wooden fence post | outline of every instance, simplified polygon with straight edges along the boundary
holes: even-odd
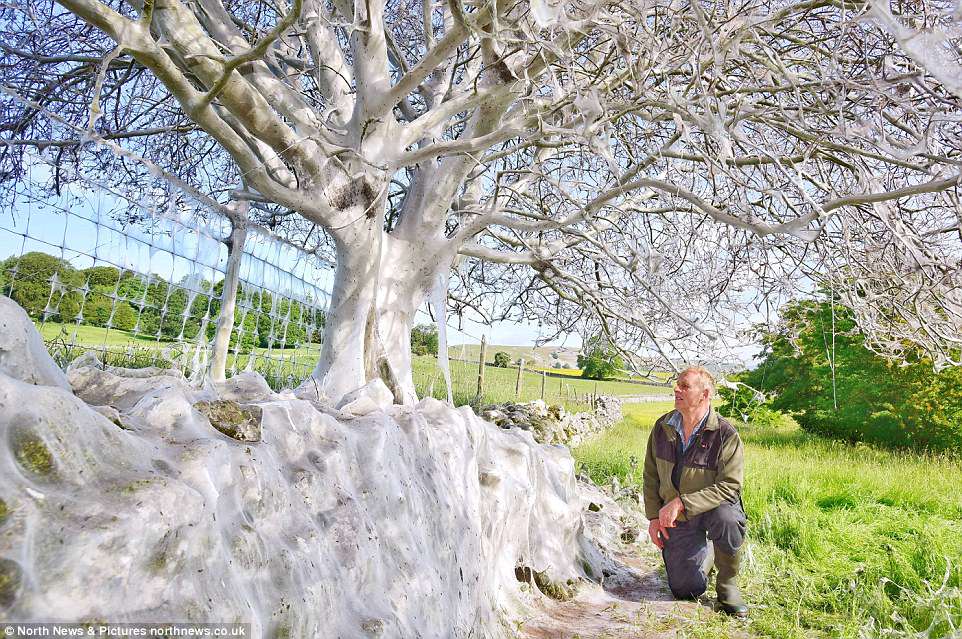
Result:
[[[542,371],[541,391],[540,396],[543,401],[545,397],[545,391],[546,379],[547,375],[546,371]]]
[[[523,357],[519,362],[518,372],[517,376],[516,385],[516,400],[520,399],[521,390],[522,386],[522,377],[525,363]]]
[[[482,335],[481,339],[477,385],[477,396],[479,399],[483,396],[484,384],[485,361],[486,355],[486,336]]]

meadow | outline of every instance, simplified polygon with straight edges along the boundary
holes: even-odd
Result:
[[[738,427],[746,449],[746,474],[743,498],[749,521],[745,569],[740,581],[752,611],[747,628],[749,635],[781,638],[960,637],[962,625],[962,463],[959,457],[887,451],[865,446],[839,443],[809,435],[797,427],[763,428],[747,425]],[[657,416],[671,409],[671,403],[627,406],[625,421],[573,451],[580,468],[601,484],[616,475],[623,484],[641,485],[643,460],[648,433]],[[699,615],[695,618],[675,620],[680,637],[728,637],[744,632],[743,624],[718,615]]]
[[[483,397],[477,399],[477,360],[450,359],[450,367],[453,399],[456,405],[500,403],[510,401],[528,401],[541,398],[543,381],[545,402],[562,405],[569,410],[586,410],[593,395],[635,396],[640,395],[670,396],[669,388],[619,380],[594,381],[572,376],[542,378],[541,371],[523,370],[520,396],[516,395],[517,367],[501,368],[486,365]],[[112,365],[134,367],[170,365],[170,359],[182,358],[184,366],[191,366],[192,345],[188,342],[165,341],[116,329],[110,330],[93,326],[47,322],[37,326],[56,360],[63,365],[88,349],[107,351],[107,362]],[[251,353],[229,354],[227,368],[241,370],[249,367],[263,375],[274,389],[297,384],[312,371],[317,362],[320,349],[320,344],[311,344],[297,348],[253,348]],[[428,395],[441,399],[446,397],[445,383],[436,357],[426,355],[414,357],[412,363],[416,390],[421,398]],[[491,352],[501,347],[491,346]]]

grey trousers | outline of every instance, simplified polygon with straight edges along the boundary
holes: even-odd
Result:
[[[744,541],[747,519],[740,505],[725,502],[713,510],[697,515],[686,521],[679,521],[668,531],[669,537],[665,542],[662,554],[665,563],[669,586],[674,596],[679,599],[695,599],[707,590],[707,575],[704,567],[708,553],[707,541],[713,542],[715,553],[735,555]]]

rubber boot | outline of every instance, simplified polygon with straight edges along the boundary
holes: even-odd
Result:
[[[717,569],[716,588],[718,606],[721,611],[729,615],[741,618],[748,617],[748,608],[741,596],[736,582],[740,561],[740,553],[731,555],[715,551],[715,565]]]

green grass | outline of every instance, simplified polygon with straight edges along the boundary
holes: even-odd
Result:
[[[749,520],[746,567],[741,583],[753,610],[748,628],[752,635],[771,637],[958,637],[962,617],[962,463],[958,458],[883,451],[860,445],[844,445],[811,436],[795,427],[780,430],[747,427],[739,428],[746,447],[744,501]],[[641,465],[649,430],[656,416],[672,408],[668,405],[629,405],[626,421],[573,452],[580,466],[598,482],[617,475],[623,482],[641,483]],[[726,636],[737,633],[737,624],[719,615],[678,622],[687,636]]]
[[[182,366],[189,369],[194,341],[158,340],[152,337],[120,330],[92,326],[46,322],[37,326],[55,360],[63,366],[88,350],[98,351],[105,362],[110,365],[132,368],[140,368],[150,366],[170,367],[183,360]],[[262,374],[274,390],[295,385],[308,375],[317,363],[320,352],[320,344],[311,344],[298,348],[279,349],[254,348],[251,353],[228,354],[227,370],[244,370],[253,356],[251,367]]]
[[[560,404],[571,410],[584,410],[588,402],[587,396],[594,394],[622,396],[643,395],[670,395],[670,388],[607,380],[598,382],[579,378],[546,377],[544,381],[544,400],[550,404]],[[484,373],[485,379],[483,403],[497,403],[515,400],[518,369],[487,366]],[[413,366],[416,390],[420,396],[431,395],[442,399],[446,394],[443,378],[435,358],[431,356],[421,356],[413,358]],[[456,405],[472,404],[477,391],[478,364],[454,360],[450,360],[452,391]],[[542,375],[538,372],[525,370],[522,375],[521,401],[528,401],[541,398]]]
[[[163,348],[171,344],[167,342],[158,342],[154,339],[149,337],[115,329],[109,330],[101,327],[51,322],[37,324],[40,334],[47,343],[53,340],[63,341],[69,344],[73,343],[94,346],[120,347],[133,346],[151,348]]]
[[[170,366],[172,358],[185,357],[189,366],[192,343],[179,343],[175,341],[158,341],[152,338],[119,330],[91,326],[46,322],[38,327],[55,359],[63,365],[90,349],[106,352],[104,356],[108,364],[127,367]],[[297,384],[310,373],[318,361],[321,345],[311,344],[295,349],[273,349],[255,348],[251,354],[228,355],[227,369],[244,370],[253,356],[252,368],[263,375],[274,389]],[[586,410],[589,396],[595,393],[622,396],[671,393],[667,388],[616,381],[596,382],[575,377],[570,378],[546,377],[544,398],[547,402],[564,405],[568,410]],[[498,403],[515,400],[517,368],[499,368],[488,366],[485,370],[485,392],[480,404]],[[416,389],[420,396],[446,397],[445,386],[436,358],[429,356],[414,357],[412,362]],[[450,360],[452,390],[456,405],[475,404],[478,366],[472,362]],[[541,398],[542,376],[537,371],[524,370],[520,400],[525,401]]]
[[[561,354],[561,361],[575,367],[579,349],[570,347],[544,346],[540,347],[530,346],[517,346],[495,345],[488,344],[486,348],[486,360],[489,364],[493,364],[495,355],[498,351],[507,353],[513,367],[519,358],[525,358],[525,370],[546,371],[551,374],[569,377],[580,377],[582,371],[577,368],[554,368],[550,365],[555,361],[551,356],[551,352],[557,352]],[[449,346],[449,357],[455,360],[471,363],[477,362],[480,354],[480,345],[474,344],[460,344]],[[626,377],[637,383],[652,381],[663,382],[668,380],[673,374],[665,371],[652,371],[648,378]],[[661,388],[664,393],[670,394],[670,389]],[[644,394],[643,390],[635,394]]]

